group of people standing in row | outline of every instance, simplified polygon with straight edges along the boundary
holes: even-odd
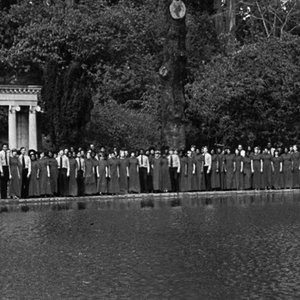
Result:
[[[38,152],[31,150],[27,152],[25,148],[8,150],[8,145],[4,144],[0,153],[1,198],[6,199],[8,195],[12,198],[21,198],[51,196],[82,196],[86,195],[167,192],[180,192],[214,190],[231,190],[300,188],[300,155],[296,145],[283,150],[274,148],[269,144],[262,152],[259,147],[243,149],[241,145],[232,153],[229,148],[208,151],[208,147],[198,148],[194,145],[187,151],[166,148],[161,151],[153,148],[146,151],[142,150],[129,152],[125,149],[119,151],[115,148],[108,152],[103,146],[98,152],[92,144],[87,151],[80,148],[76,151],[72,148],[61,150],[57,153],[51,152]]]

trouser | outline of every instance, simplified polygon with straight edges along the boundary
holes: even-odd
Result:
[[[78,192],[78,196],[84,196],[84,182],[83,171],[81,170],[80,169],[77,173],[77,178]]]
[[[204,166],[204,172],[205,186],[207,191],[210,191],[211,189],[211,172],[208,173],[207,170],[208,172],[208,166]]]
[[[178,168],[176,167],[170,167],[169,170],[171,182],[172,192],[178,192],[179,190],[179,185],[178,174],[177,172]]]
[[[3,173],[1,177],[1,199],[7,199],[7,192],[9,177],[9,170],[8,166],[4,166],[2,167],[3,169]]]
[[[68,185],[67,174],[67,170],[66,168],[62,168],[58,170],[58,195],[61,196],[68,196]]]
[[[21,194],[21,198],[27,198],[28,196],[29,180],[27,176],[28,176],[28,169],[26,168],[25,167],[22,171],[22,177]]]
[[[144,167],[140,167],[139,170],[140,185],[141,189],[141,193],[146,193],[148,192],[147,179],[147,168]]]

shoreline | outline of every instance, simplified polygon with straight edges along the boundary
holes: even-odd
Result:
[[[300,199],[300,189],[289,189],[285,190],[277,190],[223,191],[201,192],[164,193],[138,194],[114,195],[102,195],[78,197],[53,197],[20,199],[16,200],[10,199],[0,200],[0,214],[5,212],[16,211],[21,211],[25,212],[35,210],[40,210],[44,208],[49,208],[53,210],[86,209],[90,207],[98,209],[109,209],[152,208],[157,208],[181,206],[206,206],[210,204],[224,204],[225,199],[227,205],[236,204],[245,205],[260,201],[262,204],[266,201],[278,202],[279,201],[284,202],[286,198],[293,198],[297,195],[297,200]]]

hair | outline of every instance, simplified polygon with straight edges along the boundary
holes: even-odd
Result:
[[[2,149],[5,145],[6,146],[8,147],[8,143],[3,143],[2,145]]]

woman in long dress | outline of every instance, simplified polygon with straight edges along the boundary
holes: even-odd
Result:
[[[140,193],[140,189],[139,170],[139,163],[134,151],[132,151],[128,160],[129,174],[129,187],[128,189],[129,193]]]
[[[234,159],[235,157],[233,153],[232,155],[230,149],[226,149],[226,152],[224,156],[224,163],[225,185],[227,190],[230,190],[235,189],[234,170]]]
[[[218,155],[216,154],[214,150],[211,150],[212,163],[211,168],[211,188],[214,190],[219,190],[220,188],[220,175],[219,177],[220,168],[218,159]]]
[[[88,195],[93,195],[95,192],[96,187],[95,189],[96,184],[95,175],[94,164],[90,152],[87,152],[86,158],[85,161],[85,194]]]
[[[39,197],[40,195],[39,173],[39,162],[37,161],[37,157],[35,153],[31,153],[30,155],[31,163],[31,173],[29,183],[29,194],[28,192],[29,197]]]
[[[78,164],[76,160],[76,154],[71,152],[69,152],[68,155],[70,168],[69,181],[69,196],[75,197],[78,196],[78,189],[77,178]]]
[[[273,186],[275,189],[279,189],[283,188],[283,177],[282,173],[283,169],[283,162],[282,157],[279,156],[279,151],[277,150],[275,150],[274,154],[274,158],[273,156],[271,161],[272,171],[272,175],[273,181],[272,179],[273,185]]]
[[[203,169],[204,161],[204,157],[202,153],[201,153],[199,149],[197,149],[196,152],[195,158],[196,170],[197,186],[197,190],[203,190],[205,189],[204,182]]]
[[[243,160],[238,149],[235,150],[234,166],[235,188],[238,190],[242,190],[243,188]]]
[[[262,155],[263,165],[263,176],[262,183],[264,188],[267,189],[271,189],[272,185],[272,168],[271,164],[272,156],[266,147]]]
[[[287,189],[291,189],[292,187],[293,182],[292,173],[292,162],[291,155],[289,152],[288,148],[286,148],[285,147],[284,152],[281,156],[283,163],[283,176],[284,188]]]
[[[248,190],[252,188],[252,181],[251,164],[251,157],[250,159],[248,152],[246,155],[246,153],[243,149],[241,152],[241,156],[243,160],[243,189]]]
[[[192,151],[188,150],[190,151],[187,151],[187,191],[195,191],[195,187],[196,189],[194,182],[196,182],[196,166]]]
[[[180,161],[180,167],[179,184],[179,188],[180,192],[184,192],[188,191],[188,175],[187,158],[183,150],[179,153]]]
[[[119,165],[119,169],[120,179],[119,177],[120,193],[123,194],[127,194],[128,192],[128,186],[129,168],[128,160],[125,156],[125,154],[124,150],[121,150],[120,152]]]
[[[109,176],[108,193],[111,194],[119,194],[120,192],[119,179],[120,175],[119,170],[119,159],[117,159],[114,152],[113,151],[110,155],[110,159],[108,161],[108,172]]]
[[[12,152],[12,156],[9,161],[10,179],[10,195],[13,199],[17,199],[21,197],[21,186],[22,182],[21,171],[22,166],[17,155],[17,150],[13,148]]]
[[[292,161],[293,171],[293,188],[299,188],[300,186],[300,173],[299,169],[300,165],[300,153],[298,152],[298,148],[295,144],[293,147],[293,152],[291,157]]]
[[[56,159],[51,151],[49,151],[48,154],[48,163],[50,171],[50,188],[51,190],[50,195],[57,195],[58,189],[58,164]]]
[[[39,166],[39,183],[40,195],[43,196],[47,196],[51,195],[52,191],[51,193],[50,175],[49,160],[45,153],[43,151],[40,155]]]
[[[152,158],[152,162],[151,167],[152,171],[153,189],[156,193],[161,191],[161,184],[160,186],[161,178],[161,162],[160,151],[157,150],[153,159]]]
[[[168,192],[171,191],[171,183],[169,171],[169,162],[166,153],[164,153],[161,158],[161,171],[160,184],[160,190],[164,192]]]
[[[262,179],[261,181],[263,170],[263,161],[260,153],[260,149],[257,147],[254,148],[254,153],[251,157],[251,169],[253,176],[253,188],[256,190],[258,190],[262,188]]]
[[[100,194],[107,194],[107,184],[108,170],[108,166],[107,161],[105,158],[104,153],[100,153],[98,163],[98,171],[99,175],[97,183],[97,192]]]

